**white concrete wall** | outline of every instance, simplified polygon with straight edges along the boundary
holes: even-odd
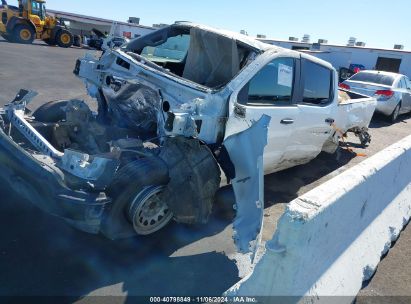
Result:
[[[335,298],[344,303],[350,303],[361,288],[363,280],[369,279],[375,271],[382,255],[389,250],[391,242],[395,240],[411,215],[411,136],[377,154],[290,203],[285,213],[279,221],[277,230],[272,240],[266,244],[266,251],[250,276],[241,281],[226,293],[230,295],[268,296],[310,296],[301,300],[327,303],[326,295],[343,295],[347,297]],[[271,298],[263,298],[262,301],[269,301]]]

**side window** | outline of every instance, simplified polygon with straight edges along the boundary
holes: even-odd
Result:
[[[405,77],[406,87],[407,89],[411,89],[411,83],[408,77]]]
[[[331,102],[333,95],[333,83],[332,70],[313,62],[307,60],[303,60],[302,71],[303,89],[303,93],[302,102],[307,104],[322,105]]]
[[[402,77],[401,80],[401,88],[406,89],[407,87],[406,81],[404,77]]]
[[[238,100],[239,103],[244,105],[263,106],[287,105],[291,104],[295,69],[295,60],[292,58],[277,58],[269,63],[260,70],[239,93]]]
[[[39,15],[40,12],[38,3],[36,2],[32,2],[32,14],[37,15]]]
[[[404,88],[403,78],[401,77],[398,82],[397,84],[397,88]]]

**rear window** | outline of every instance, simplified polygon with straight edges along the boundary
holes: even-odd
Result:
[[[325,67],[315,63],[308,60],[303,60],[303,67],[302,76],[304,80],[303,102],[305,103],[318,105],[319,104],[327,104],[332,100],[331,96],[332,80],[332,71]]]
[[[393,83],[395,79],[393,76],[386,75],[382,74],[359,72],[351,77],[350,80],[357,81],[372,83],[385,85],[392,86]]]

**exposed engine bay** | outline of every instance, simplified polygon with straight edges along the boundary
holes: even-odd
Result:
[[[169,170],[170,182],[165,190],[168,203],[174,214],[177,221],[185,223],[205,223],[211,212],[211,208],[215,193],[220,186],[220,170],[208,146],[193,138],[189,139],[181,136],[160,138],[156,136],[156,123],[140,125],[134,123],[134,128],[120,126],[106,121],[99,120],[98,114],[92,112],[84,101],[76,100],[61,101],[56,104],[60,109],[61,117],[55,122],[41,122],[36,120],[36,111],[31,117],[26,111],[26,104],[35,94],[31,92],[22,90],[13,103],[6,107],[6,115],[12,119],[21,118],[20,129],[13,128],[9,121],[2,121],[3,129],[26,150],[31,151],[36,155],[43,157],[43,161],[48,157],[48,165],[56,167],[68,174],[66,180],[70,188],[91,191],[104,191],[110,186],[117,171],[126,164],[144,158],[161,158],[168,166]],[[30,137],[36,130],[39,135],[30,142]],[[33,130],[24,125],[28,121]],[[136,95],[144,97],[150,94],[142,96],[137,89]],[[125,126],[130,121],[124,120]],[[48,142],[53,147],[46,147]],[[43,138],[44,142],[38,141]],[[183,199],[184,205],[180,204]]]

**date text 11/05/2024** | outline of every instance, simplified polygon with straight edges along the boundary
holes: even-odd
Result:
[[[257,299],[253,297],[246,297],[242,296],[234,297],[227,297],[223,296],[218,297],[214,297],[204,296],[206,297],[199,296],[194,297],[150,297],[149,299],[150,303],[257,303]]]

